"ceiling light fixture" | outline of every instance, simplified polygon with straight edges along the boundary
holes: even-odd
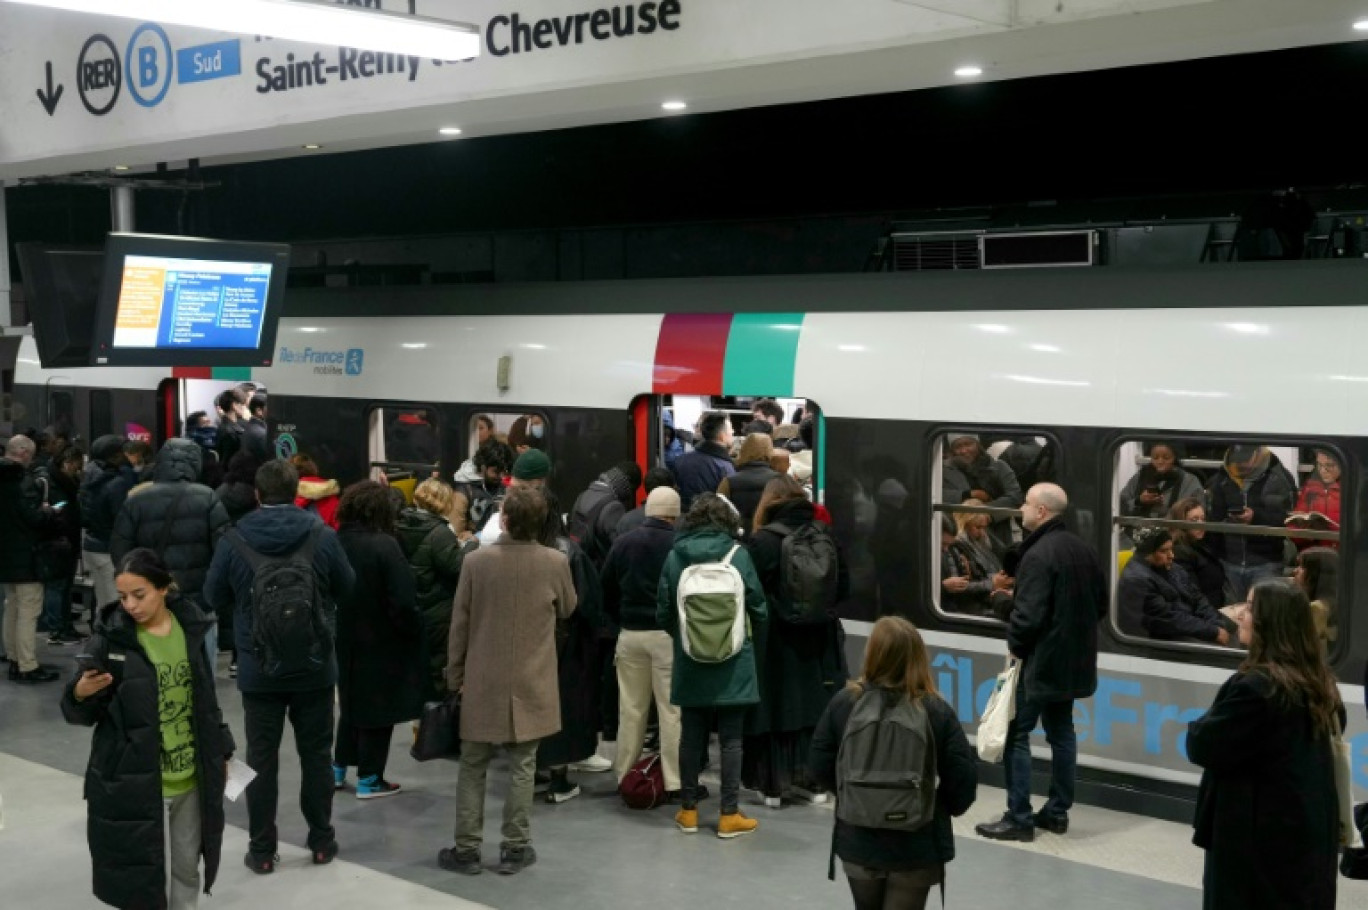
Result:
[[[961,66],[954,70],[954,76],[961,78],[975,78],[983,75],[983,68],[977,65],[970,64]]]
[[[662,109],[669,112],[679,112],[687,109],[688,105],[686,102],[679,100],[667,100],[661,104]]]
[[[128,171],[130,168],[126,165],[115,165],[112,170],[119,171]]]
[[[443,60],[460,60],[478,57],[481,51],[480,30],[474,25],[369,9],[361,9],[318,0],[234,0],[229,4],[218,0],[122,0],[117,4],[102,0],[8,0],[12,2],[75,12],[127,18],[227,32],[386,52]]]
[[[443,127],[438,130],[439,134],[443,136],[458,136],[462,134],[462,129],[458,127]]]

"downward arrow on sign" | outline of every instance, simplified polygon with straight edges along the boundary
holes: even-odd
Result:
[[[53,116],[63,94],[64,86],[58,85],[54,89],[52,64],[49,60],[46,64],[46,92],[41,88],[35,93],[49,116]]]

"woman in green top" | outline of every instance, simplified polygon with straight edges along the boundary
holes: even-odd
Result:
[[[163,561],[152,550],[141,548],[130,551],[117,568],[118,603],[104,607],[84,653],[77,658],[82,668],[63,693],[62,710],[67,722],[95,727],[85,784],[95,897],[121,908],[169,907],[173,910],[195,907],[201,882],[199,859],[204,858],[203,890],[208,894],[217,873],[224,825],[223,800],[227,764],[235,745],[217,704],[213,676],[203,644],[211,623],[192,601],[181,598]],[[170,841],[170,889],[163,851]]]

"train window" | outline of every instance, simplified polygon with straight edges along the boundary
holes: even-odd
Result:
[[[74,396],[72,392],[65,390],[50,390],[48,397],[48,411],[47,422],[49,426],[57,426],[70,428],[75,425],[75,417]]]
[[[112,413],[112,396],[110,390],[98,389],[90,391],[90,432],[92,441],[104,435],[112,433],[113,424]]]
[[[543,414],[520,412],[515,413],[481,412],[472,416],[468,428],[468,453],[473,456],[479,445],[491,437],[507,443],[513,448],[515,457],[530,448],[545,450],[549,439],[549,422]]]
[[[1334,446],[1277,443],[1252,439],[1240,441],[1149,437],[1122,441],[1114,452],[1112,566],[1114,576],[1113,627],[1123,638],[1165,648],[1222,650],[1239,648],[1236,621],[1253,585],[1266,578],[1291,577],[1301,583],[1315,603],[1325,637],[1333,649],[1342,624],[1338,594],[1338,554],[1345,458]]]
[[[377,406],[370,410],[368,424],[370,462],[375,479],[387,478],[391,484],[405,488],[438,468],[441,450],[436,411],[430,408],[416,407]]]
[[[1001,431],[966,429],[939,434],[934,441],[932,463],[932,602],[943,615],[994,623],[1004,621],[1011,609],[1012,581],[1003,570],[1008,549],[1023,538],[1018,513],[1027,490],[1035,483],[1055,480],[1060,448],[1054,437],[1032,430]]]

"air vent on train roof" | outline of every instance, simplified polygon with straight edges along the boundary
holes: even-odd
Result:
[[[972,270],[980,268],[979,232],[933,233],[892,233],[893,252],[892,267],[894,271],[952,270]]]

